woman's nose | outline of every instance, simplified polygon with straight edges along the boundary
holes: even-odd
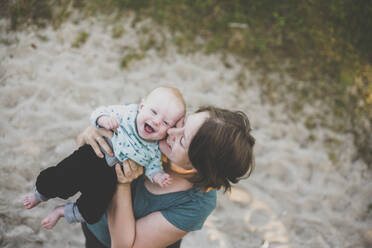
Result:
[[[167,132],[169,136],[174,136],[178,134],[182,131],[182,128],[178,128],[172,127],[174,128],[169,128]]]

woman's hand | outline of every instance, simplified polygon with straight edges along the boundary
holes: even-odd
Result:
[[[93,149],[98,157],[103,158],[103,155],[100,149],[99,144],[109,155],[113,156],[113,154],[112,150],[103,137],[106,137],[110,139],[112,138],[113,134],[111,131],[103,129],[98,129],[92,126],[88,126],[83,132],[78,135],[77,140],[77,146],[79,147],[85,144],[89,144]]]
[[[141,175],[143,174],[143,167],[132,161],[132,160],[129,159],[123,162],[123,171],[120,164],[116,164],[115,167],[117,178],[119,184],[126,184],[130,183]]]

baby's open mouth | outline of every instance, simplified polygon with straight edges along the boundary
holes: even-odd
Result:
[[[147,133],[153,133],[155,131],[151,126],[146,123],[145,122],[144,128]]]

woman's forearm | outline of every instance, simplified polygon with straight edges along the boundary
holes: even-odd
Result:
[[[129,183],[125,184],[118,184],[116,193],[115,193],[110,206],[108,210],[108,222],[111,240],[111,247],[113,248],[132,247],[135,239],[135,219],[133,214],[131,194],[131,187]]]

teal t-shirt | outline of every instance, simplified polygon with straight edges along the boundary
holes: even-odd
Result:
[[[158,195],[153,194],[147,190],[144,184],[144,178],[142,175],[141,177],[132,182],[132,194],[134,217],[138,219],[147,215],[153,212],[160,211],[164,217],[172,224],[178,228],[185,231],[193,231],[201,229],[206,219],[215,208],[216,206],[216,190],[212,190],[208,192],[201,192],[200,190],[193,188],[186,191],[181,191]],[[87,227],[105,246],[110,247],[110,238],[106,214],[104,214],[100,221]]]

